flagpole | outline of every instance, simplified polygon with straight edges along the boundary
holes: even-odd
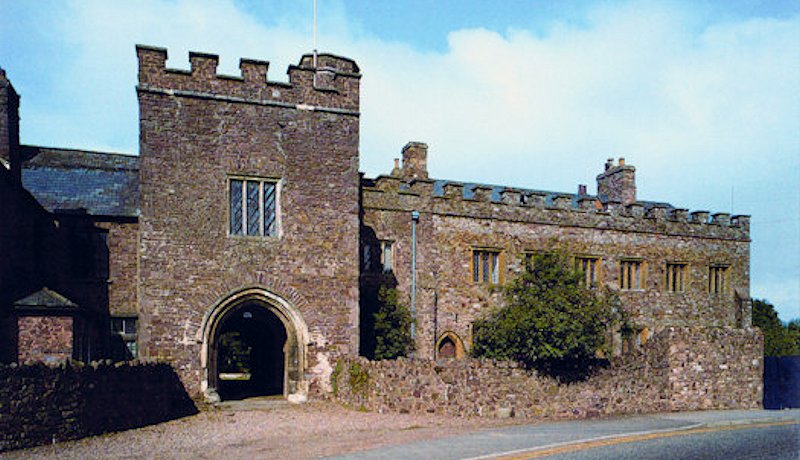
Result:
[[[317,66],[317,1],[313,0],[313,66],[316,70]]]

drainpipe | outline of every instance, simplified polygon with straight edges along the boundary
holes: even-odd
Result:
[[[417,233],[417,224],[419,220],[419,211],[412,211],[411,215],[412,221],[412,259],[411,282],[411,305],[410,309],[411,315],[411,327],[410,331],[411,333],[412,344],[415,349],[415,308],[416,286],[416,255]]]

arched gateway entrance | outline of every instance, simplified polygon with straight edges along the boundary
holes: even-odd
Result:
[[[203,388],[209,401],[237,399],[257,396],[280,395],[294,402],[304,401],[307,396],[308,385],[304,378],[306,363],[307,328],[299,312],[286,300],[263,288],[247,288],[231,294],[212,308],[206,316],[201,331],[202,340],[201,363],[204,375]]]

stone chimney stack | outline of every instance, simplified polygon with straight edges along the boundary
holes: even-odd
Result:
[[[419,142],[409,142],[404,147],[402,151],[402,176],[404,180],[419,179],[428,179],[427,162],[427,144]]]
[[[626,205],[636,202],[635,166],[630,165],[626,165],[624,158],[619,158],[617,165],[614,165],[614,160],[610,158],[606,163],[604,172],[597,176],[597,193],[600,198],[604,200],[618,201]]]
[[[12,177],[19,182],[20,178],[20,162],[18,158],[19,144],[19,104],[20,98],[6,76],[5,70],[0,67],[0,161],[10,169]]]

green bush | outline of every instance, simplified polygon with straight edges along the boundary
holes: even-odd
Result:
[[[410,330],[412,320],[409,309],[398,302],[396,289],[381,287],[378,293],[378,310],[374,315],[374,326],[375,340],[374,359],[378,360],[387,359],[394,359],[407,356],[412,347],[412,342]]]
[[[585,286],[584,273],[573,266],[572,259],[562,252],[535,254],[532,263],[525,264],[526,269],[521,275],[504,286],[504,305],[475,323],[473,354],[480,357],[517,361],[528,367],[563,380],[573,380],[585,378],[599,361],[596,356],[606,343],[610,328],[623,319],[617,297],[609,293],[601,294]]]

